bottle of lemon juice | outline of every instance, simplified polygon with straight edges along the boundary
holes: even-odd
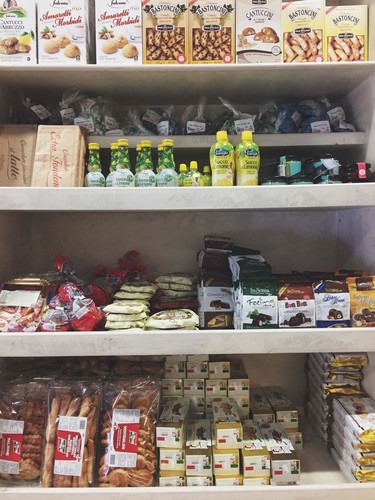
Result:
[[[211,146],[210,151],[210,162],[212,174],[212,186],[233,186],[234,184],[235,169],[234,148],[230,143],[226,131],[218,131],[216,135],[216,143]]]

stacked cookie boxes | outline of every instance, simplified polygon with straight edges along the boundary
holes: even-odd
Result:
[[[300,463],[295,451],[295,449],[302,449],[302,433],[298,431],[298,412],[296,408],[282,393],[279,388],[270,388],[260,389],[256,388],[252,390],[251,411],[253,418],[254,427],[258,426],[265,442],[265,446],[270,454],[271,468],[271,484],[299,484],[300,476]],[[247,472],[244,465],[244,473]],[[262,460],[267,460],[264,456]]]

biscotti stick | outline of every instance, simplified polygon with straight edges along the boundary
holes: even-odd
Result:
[[[48,421],[46,433],[46,438],[47,442],[52,443],[54,443],[56,438],[57,424],[57,420],[60,408],[61,402],[61,398],[59,397],[55,397],[57,398],[53,398],[51,405],[51,410],[48,419]]]

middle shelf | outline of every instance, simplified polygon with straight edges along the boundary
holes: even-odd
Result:
[[[248,354],[335,352],[353,352],[358,351],[375,352],[375,328],[321,329],[277,329],[247,330],[183,331],[158,331],[74,332],[42,333],[0,333],[0,348],[1,356],[6,357],[63,356],[147,355],[198,354],[209,352],[213,354]]]

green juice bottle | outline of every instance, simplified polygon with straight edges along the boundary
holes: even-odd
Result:
[[[140,144],[139,143],[136,147],[136,155],[135,170],[135,174],[136,174],[140,171],[140,167],[142,160],[142,152]]]
[[[88,147],[89,151],[89,156],[87,168],[88,172],[85,177],[85,187],[105,187],[105,178],[101,171],[100,151],[100,147],[98,143],[89,143]]]
[[[135,187],[135,179],[133,174],[131,171],[129,156],[128,147],[128,140],[124,139],[120,139],[118,142],[118,152],[116,170],[112,178],[112,187]]]
[[[190,170],[184,180],[184,187],[202,187],[204,186],[204,182],[202,174],[198,171],[198,163],[195,161],[191,161],[190,164]]]
[[[145,140],[140,142],[142,156],[139,167],[140,169],[137,173],[135,177],[135,183],[136,187],[156,187],[156,176],[153,170],[153,165],[151,151],[151,141]]]
[[[113,181],[113,176],[117,166],[118,148],[118,143],[112,143],[110,147],[111,151],[111,157],[110,162],[109,173],[106,179],[106,184],[105,182],[106,187],[112,187]]]
[[[212,174],[212,186],[233,186],[234,184],[235,167],[234,152],[233,146],[229,143],[227,133],[226,131],[218,131],[216,137],[216,143],[211,146],[210,151],[210,162]]]
[[[203,171],[203,176],[204,186],[212,186],[212,181],[211,170],[209,166],[204,166]]]
[[[162,147],[163,151],[161,155],[159,171],[156,177],[157,185],[159,187],[176,187],[179,183],[178,179],[178,175],[175,169],[175,162],[174,158],[173,149],[174,144],[173,140],[163,140]]]
[[[260,152],[259,147],[253,140],[253,136],[251,131],[242,131],[242,139],[235,149],[236,167],[236,182],[237,186],[254,186],[258,185],[258,174],[260,166]]]

